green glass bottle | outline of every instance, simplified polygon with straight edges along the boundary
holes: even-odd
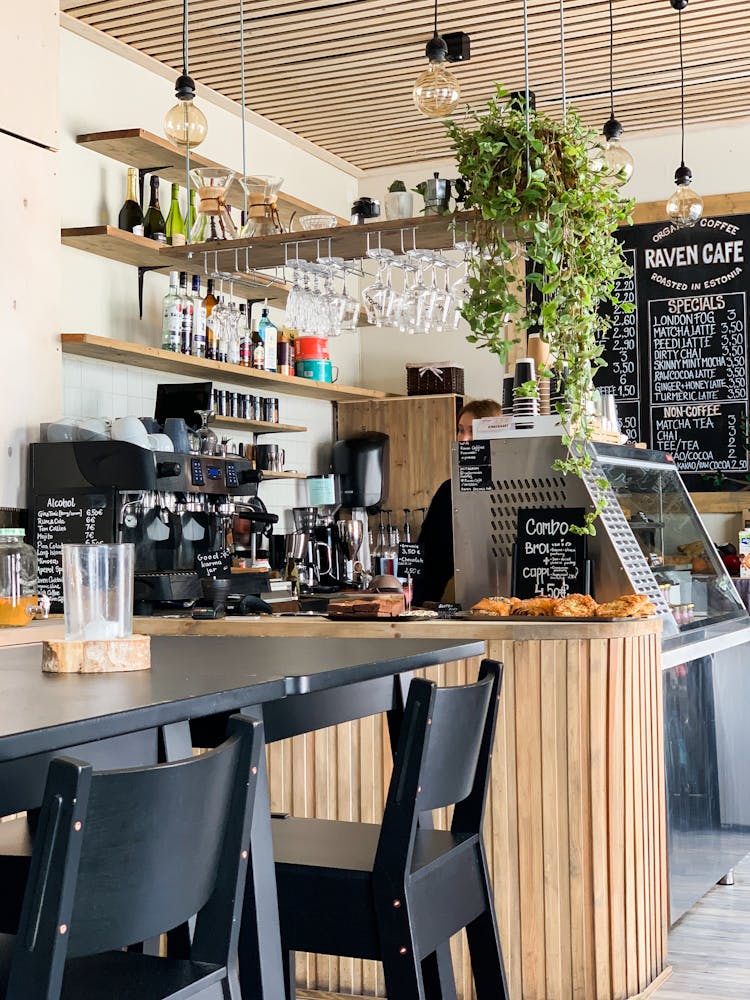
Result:
[[[150,179],[151,196],[149,206],[145,215],[144,224],[145,236],[156,241],[166,243],[166,232],[165,221],[159,206],[159,177],[153,174]]]
[[[185,221],[182,215],[179,204],[179,186],[176,182],[171,185],[171,200],[169,212],[166,221],[166,235],[168,244],[178,246],[185,245],[186,241],[186,230]]]
[[[194,189],[190,189],[189,194],[189,199],[186,226],[186,231],[192,243],[194,241],[191,235],[196,221],[196,206],[195,202],[196,196],[196,192]]]

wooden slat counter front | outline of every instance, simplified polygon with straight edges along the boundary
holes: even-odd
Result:
[[[287,618],[202,622],[140,618],[137,631],[155,634],[449,638],[485,639],[489,655],[504,662],[505,670],[486,823],[486,840],[512,1000],[627,1000],[646,997],[669,973],[666,950],[668,921],[666,829],[659,622],[647,621],[592,624],[517,622],[337,623],[323,619]],[[270,746],[268,759],[273,810],[300,815],[378,822],[390,773],[390,749],[383,719],[368,718]],[[298,983],[307,988],[383,997],[382,975],[374,963],[313,956],[299,958]],[[442,685],[475,678],[477,663],[466,661],[427,672]],[[471,998],[467,953],[461,940],[453,950],[459,998]],[[40,622],[23,630],[25,642],[56,626]]]

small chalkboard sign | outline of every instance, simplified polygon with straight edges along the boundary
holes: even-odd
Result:
[[[214,552],[204,553],[198,553],[195,558],[195,567],[197,575],[201,578],[228,579],[231,575],[232,557],[230,551],[225,548]]]
[[[418,543],[407,543],[403,542],[399,544],[398,553],[398,568],[400,574],[405,575],[415,576],[419,574],[423,567],[423,557],[421,547]]]
[[[570,593],[586,593],[588,589],[587,537],[571,533],[571,525],[582,525],[584,521],[584,508],[556,508],[528,509],[520,508],[518,512],[516,540],[514,556],[512,591],[513,596],[524,599],[540,596],[563,597]]]
[[[458,613],[462,611],[462,605],[454,603],[438,603],[434,610],[437,612],[439,619],[454,619]]]
[[[490,492],[493,487],[490,446],[490,441],[458,442],[459,492]]]

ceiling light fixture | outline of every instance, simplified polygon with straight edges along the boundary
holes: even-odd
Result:
[[[195,91],[195,84],[188,71],[188,0],[184,0],[183,9],[183,73],[177,79],[174,93],[179,102],[167,112],[164,121],[164,131],[166,136],[182,149],[189,150],[201,144],[207,136],[207,120],[202,111],[194,105]]]
[[[632,176],[634,168],[634,161],[632,156],[620,141],[623,134],[623,128],[620,122],[615,118],[614,105],[614,75],[613,71],[614,53],[614,37],[613,0],[609,0],[609,31],[610,35],[609,48],[610,110],[610,117],[604,125],[602,131],[605,142],[603,148],[603,166],[605,182],[613,187],[620,187],[629,181]]]
[[[456,109],[460,99],[460,86],[455,76],[447,66],[448,47],[445,41],[438,33],[438,0],[434,2],[434,34],[426,46],[425,54],[429,60],[429,66],[417,77],[412,94],[415,107],[424,115],[431,118],[446,118]]]
[[[681,19],[682,12],[686,7],[689,0],[670,0],[670,4],[678,13],[680,72],[681,128],[681,162],[675,173],[676,189],[667,202],[666,209],[667,219],[678,228],[686,228],[692,226],[701,218],[703,211],[703,199],[691,187],[692,173],[685,163],[684,156],[685,134],[684,97],[684,67]]]

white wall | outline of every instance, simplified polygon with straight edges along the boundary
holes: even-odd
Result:
[[[164,112],[174,103],[173,82],[76,34],[62,30],[60,90],[61,102],[60,147],[61,187],[63,191],[62,227],[115,223],[124,195],[126,166],[75,144],[79,133],[139,127],[161,135]],[[60,329],[65,332],[83,332],[155,346],[160,346],[162,299],[168,279],[151,273],[145,276],[143,321],[138,318],[136,268],[99,258],[71,248],[61,248],[63,294],[60,304]],[[246,127],[248,171],[283,175],[285,191],[346,218],[357,191],[356,177],[249,122]],[[157,383],[182,380],[133,368],[66,357],[64,361],[64,416],[152,415]],[[330,403],[280,396],[280,421],[308,426],[307,434],[263,437],[263,441],[277,441],[286,450],[286,468],[306,473],[327,471],[329,446],[332,436],[332,409]],[[201,97],[199,102],[209,122],[209,135],[200,152],[239,169],[242,161],[240,116]],[[359,381],[359,339],[347,336],[332,344],[332,358],[341,369],[341,382]],[[278,510],[305,502],[305,484],[276,481],[261,486],[263,501]],[[169,197],[169,185],[162,184],[160,200],[165,215]],[[274,309],[271,316],[280,324],[284,314]],[[106,86],[92,86],[92,80],[106,81]]]

